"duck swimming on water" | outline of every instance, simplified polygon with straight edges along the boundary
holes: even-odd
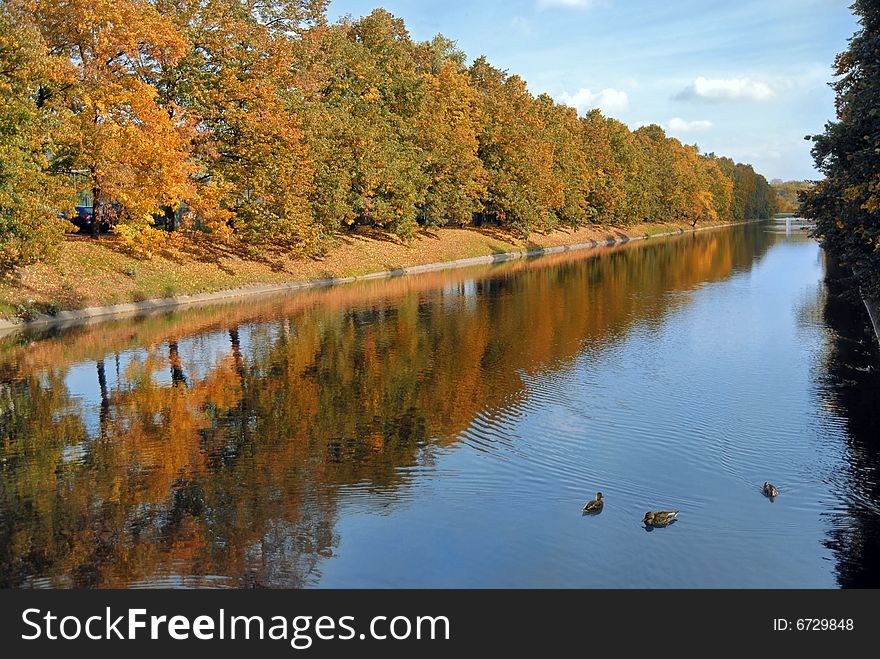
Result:
[[[604,506],[603,495],[601,492],[597,492],[596,499],[587,502],[584,507],[583,510],[584,513],[596,513],[601,512]]]
[[[647,512],[643,518],[642,523],[649,527],[666,527],[673,523],[677,518],[679,514],[679,511],[663,511],[659,512]]]
[[[769,482],[765,482],[762,489],[763,494],[769,498],[774,499],[779,496],[779,492],[777,488]]]

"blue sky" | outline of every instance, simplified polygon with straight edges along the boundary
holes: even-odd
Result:
[[[834,113],[833,92],[829,87],[834,56],[844,49],[857,26],[845,0],[742,0],[736,1],[654,0],[447,0],[441,3],[415,0],[331,0],[330,18],[346,15],[361,16],[380,6],[404,19],[414,39],[426,40],[439,32],[456,41],[471,60],[485,54],[493,65],[524,77],[533,93],[546,93],[583,111],[595,106],[635,128],[646,123],[659,123],[681,140],[753,165],[769,178],[800,179],[817,177],[804,135],[820,132]]]

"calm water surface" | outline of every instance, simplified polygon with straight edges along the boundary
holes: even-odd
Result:
[[[839,297],[821,251],[798,227],[764,223],[638,245],[364,284],[45,333],[0,338],[0,585],[7,587],[854,587],[880,585],[879,359],[859,306]],[[670,528],[646,531],[639,522],[646,510],[680,508],[682,519]],[[583,518],[580,507],[600,489],[607,499],[602,515]],[[761,495],[759,486],[769,478],[782,492],[774,503]]]

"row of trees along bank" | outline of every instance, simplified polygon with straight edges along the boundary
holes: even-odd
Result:
[[[99,213],[113,213],[119,235],[134,245],[147,246],[182,230],[208,232],[249,245],[283,246],[305,254],[320,252],[336,233],[363,222],[408,239],[421,226],[491,222],[518,234],[598,223],[625,225],[646,221],[706,221],[767,217],[775,211],[775,193],[752,168],[678,142],[654,124],[635,131],[595,110],[584,116],[544,95],[533,97],[523,80],[491,66],[484,57],[468,65],[464,54],[442,35],[429,42],[413,42],[402,21],[383,10],[330,25],[325,18],[326,0],[5,0],[0,11],[0,263],[6,269],[40,258],[58,239],[66,223],[57,221],[59,210],[71,211],[76,195],[88,195]]]

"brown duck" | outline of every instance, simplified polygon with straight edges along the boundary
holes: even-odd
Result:
[[[779,492],[777,488],[772,484],[768,482],[765,482],[762,489],[763,494],[769,498],[773,499],[779,496]]]
[[[601,492],[598,492],[595,499],[587,502],[584,507],[583,510],[584,513],[596,513],[601,512],[604,506],[603,495]]]
[[[647,512],[643,518],[642,523],[650,527],[666,527],[673,523],[678,517],[680,511],[662,511],[660,512]]]

